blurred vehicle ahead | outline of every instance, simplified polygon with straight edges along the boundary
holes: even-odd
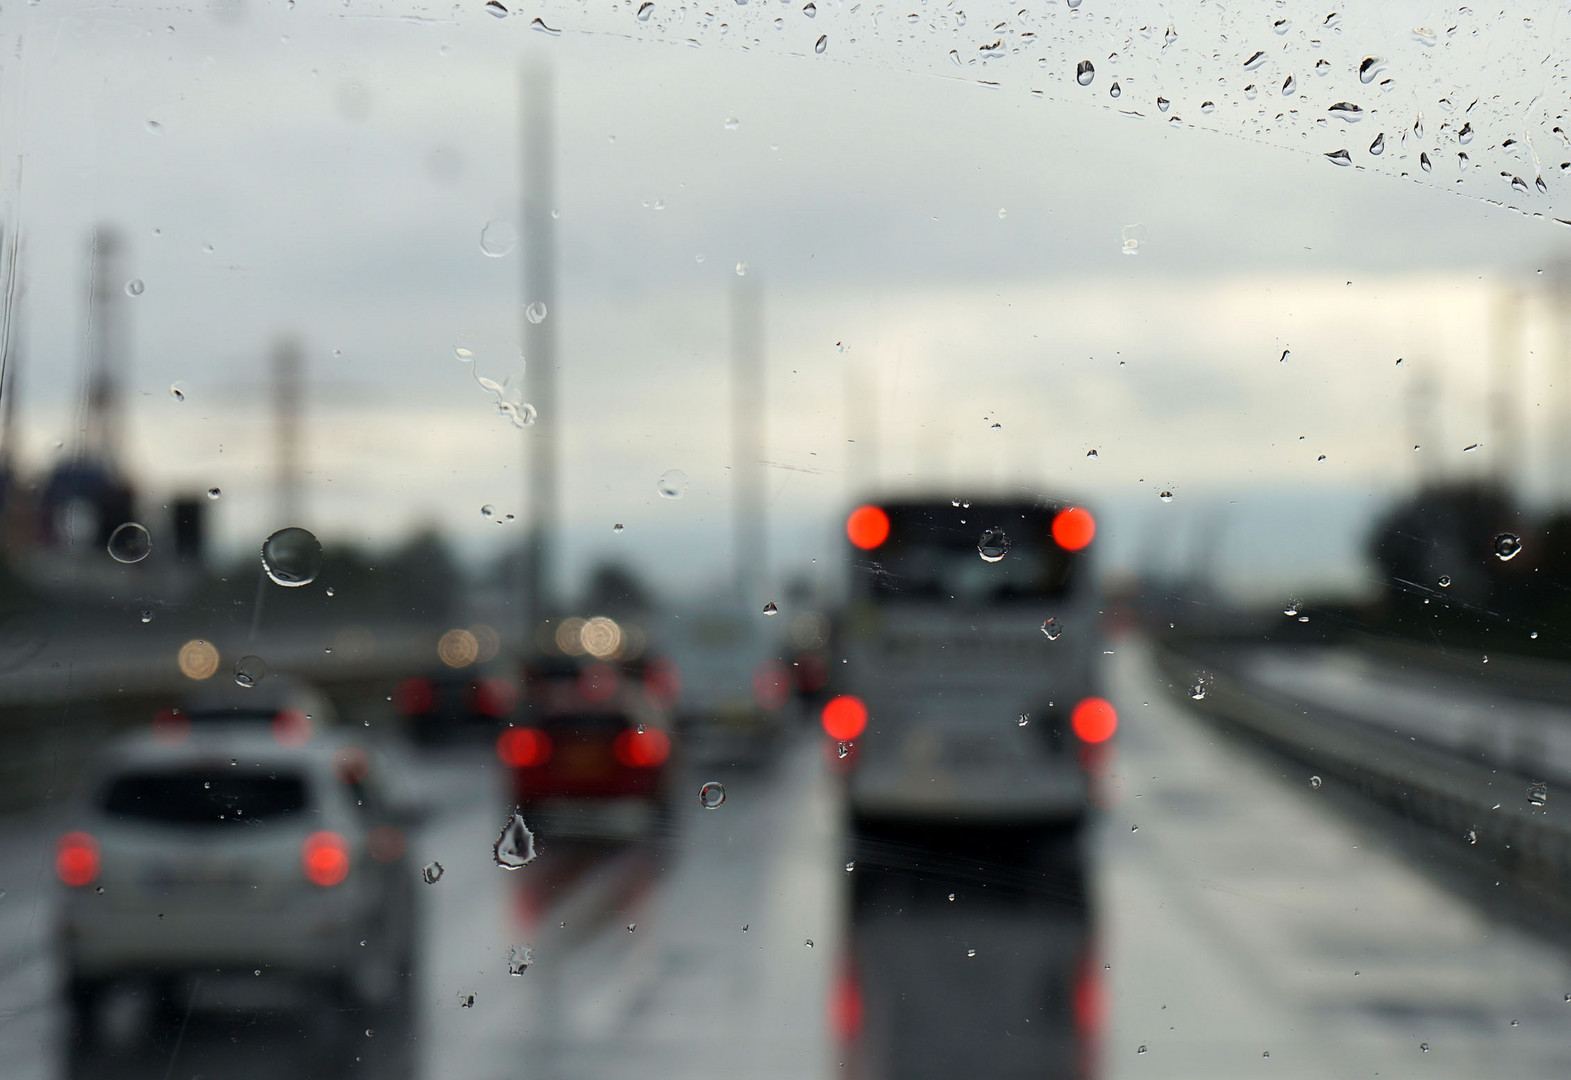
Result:
[[[232,720],[199,724],[164,723],[111,744],[90,768],[69,830],[58,839],[54,864],[61,890],[57,937],[77,1045],[92,1045],[104,1030],[105,1016],[129,999],[176,1008],[287,1009],[304,1002],[322,1004],[330,1012],[387,1006],[413,962],[413,877],[405,862],[405,834],[382,798],[379,755],[350,743]]]
[[[1086,509],[1035,498],[984,502],[946,499],[865,504],[849,514],[845,531],[853,553],[850,601],[840,635],[844,666],[837,672],[839,693],[824,704],[820,719],[840,761],[849,758],[852,819],[861,826],[922,820],[998,825],[1074,823],[1084,815],[1090,794],[1086,775],[1095,772],[1117,723],[1113,707],[1099,695],[1098,594],[1089,558],[1096,524]]]
[[[530,664],[520,725],[504,729],[496,743],[498,759],[513,770],[513,796],[530,820],[546,822],[555,835],[603,838],[638,837],[658,831],[667,816],[672,791],[673,741],[669,717],[658,693],[648,687],[639,666],[559,657],[539,659]]]

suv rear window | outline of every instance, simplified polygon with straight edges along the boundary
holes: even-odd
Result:
[[[127,773],[106,784],[100,802],[101,808],[113,817],[168,824],[199,825],[272,821],[307,809],[306,785],[298,775],[239,776],[221,771],[200,770]]]

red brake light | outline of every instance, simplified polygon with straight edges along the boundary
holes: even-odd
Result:
[[[70,887],[85,887],[97,878],[100,868],[100,849],[96,839],[86,832],[75,831],[64,834],[58,841],[55,865],[57,874],[61,882]]]
[[[343,837],[335,833],[327,831],[317,831],[307,837],[302,846],[301,856],[304,873],[313,884],[324,887],[336,886],[348,876],[350,865],[349,847]]]
[[[544,732],[531,728],[509,728],[500,735],[496,744],[497,756],[502,763],[510,767],[521,768],[543,765],[550,759],[552,752],[552,741]]]
[[[484,678],[477,681],[473,686],[473,696],[474,708],[483,715],[495,718],[505,717],[511,713],[516,702],[517,692],[515,685],[508,680],[497,678]]]
[[[641,731],[625,730],[618,734],[613,743],[613,752],[618,762],[626,767],[639,768],[655,767],[666,761],[670,752],[669,740],[664,732],[655,728],[647,728]]]
[[[851,1042],[862,1034],[865,1011],[862,989],[854,961],[847,960],[843,964],[833,983],[830,993],[829,1021],[831,1029],[841,1042]]]
[[[413,677],[402,680],[394,686],[393,701],[397,712],[404,716],[416,716],[426,714],[435,706],[435,689],[430,679]]]
[[[846,533],[852,544],[861,550],[870,550],[879,547],[888,537],[890,530],[890,524],[888,516],[882,508],[872,505],[864,505],[852,511],[846,522]]]
[[[840,695],[830,700],[822,710],[821,721],[824,732],[837,741],[850,741],[858,737],[865,728],[867,720],[867,708],[860,699],[852,695]]]
[[[1095,520],[1088,510],[1078,507],[1071,507],[1061,511],[1054,517],[1051,528],[1055,542],[1067,551],[1078,551],[1088,546],[1094,537],[1096,529]]]
[[[1110,738],[1116,731],[1118,722],[1115,708],[1104,699],[1093,697],[1081,700],[1074,708],[1071,715],[1072,726],[1077,736],[1086,743],[1101,743]]]

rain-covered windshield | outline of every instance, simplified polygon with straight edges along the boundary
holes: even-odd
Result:
[[[1571,894],[1571,392],[1571,136],[1564,4],[1227,4],[1209,0],[720,0],[459,0],[16,1],[0,7],[0,1056],[21,1079],[734,1077],[1561,1075],[1571,964],[1560,926]],[[262,777],[257,761],[317,761],[323,785]]]

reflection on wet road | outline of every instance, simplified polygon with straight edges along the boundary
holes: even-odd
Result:
[[[481,751],[446,751],[416,766],[417,781],[440,808],[414,838],[414,866],[441,861],[441,880],[417,887],[423,910],[421,950],[402,1002],[373,1017],[296,999],[294,1011],[225,1008],[241,991],[220,981],[159,1003],[127,989],[106,1020],[134,1036],[70,1060],[48,936],[52,823],[37,815],[0,821],[0,1060],[6,1076],[28,1079],[300,1076],[486,1080],[505,1077],[842,1076],[868,1080],[951,1075],[1088,1076],[1566,1075],[1571,1069],[1562,1035],[1571,975],[1562,953],[1486,918],[1362,817],[1349,814],[1300,769],[1228,741],[1169,692],[1138,642],[1117,645],[1108,679],[1124,721],[1104,813],[1086,835],[977,833],[850,836],[822,747],[802,736],[769,769],[687,771],[671,828],[654,844],[541,840],[541,857],[516,872],[496,867],[490,849],[504,816],[503,783]],[[705,811],[696,792],[710,778],[726,783],[724,806]],[[508,966],[527,946],[533,961],[516,977]]]

